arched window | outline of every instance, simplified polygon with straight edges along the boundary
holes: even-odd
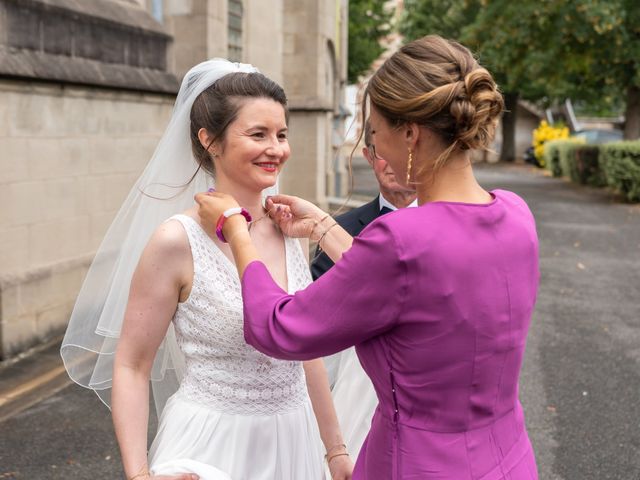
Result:
[[[228,59],[232,61],[242,62],[242,45],[243,33],[242,29],[243,9],[242,0],[229,0],[228,5]]]

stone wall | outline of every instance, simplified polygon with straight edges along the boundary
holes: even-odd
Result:
[[[244,0],[244,24],[243,28],[244,42],[244,62],[254,65],[264,74],[281,85],[284,85],[283,58],[283,37],[284,9],[283,0],[272,0],[268,2],[261,0]]]
[[[68,320],[76,295],[89,263],[116,212],[143,167],[150,157],[170,115],[173,102],[172,96],[99,90],[90,88],[7,81],[0,81],[0,174],[0,323],[2,356],[6,357],[62,330]]]
[[[102,0],[0,0],[0,360],[63,331],[90,261],[115,213],[155,147],[169,117],[178,83],[177,78],[167,70],[167,48],[173,39],[147,11],[132,3]]]
[[[182,78],[190,68],[200,62],[210,58],[227,56],[227,0],[171,0],[164,3],[163,22],[165,29],[172,37],[173,41],[169,48],[169,70],[175,73],[178,78]]]

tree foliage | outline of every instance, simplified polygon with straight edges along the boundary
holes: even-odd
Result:
[[[540,3],[527,0],[515,2],[508,0],[405,0],[405,12],[400,23],[400,29],[408,41],[430,34],[436,34],[461,42],[477,54],[481,63],[490,70],[505,95],[506,112],[502,124],[503,142],[500,154],[500,160],[511,161],[515,160],[515,127],[518,98],[540,99],[546,90],[545,75],[551,60],[545,45],[549,40],[544,36],[545,20],[538,12]]]
[[[541,2],[528,0],[515,2],[508,0],[406,0],[404,16],[401,21],[401,31],[408,41],[430,34],[437,34],[461,42],[477,54],[481,63],[489,69],[505,92],[516,92],[528,99],[537,99],[544,95],[546,82],[542,79],[548,74],[549,66],[553,53],[548,51],[549,38],[544,35],[547,21],[540,6]]]
[[[625,115],[626,121],[625,138],[640,138],[640,9],[635,0],[572,0],[568,6],[563,2],[556,2],[551,14],[555,22],[555,48],[557,63],[567,84],[564,93],[568,96],[590,103],[596,106],[614,108],[621,103],[625,104]]]
[[[356,83],[359,76],[367,72],[370,68],[373,61],[378,58],[383,51],[380,41],[390,30],[391,13],[385,10],[383,2],[372,0],[349,0],[348,69],[348,83]]]
[[[640,133],[640,10],[636,0],[572,0],[564,1],[542,0],[405,0],[405,14],[401,22],[401,29],[408,41],[433,32],[460,41],[478,54],[480,60],[493,74],[505,93],[515,93],[519,96],[545,105],[568,98],[594,105],[591,110],[600,111],[614,109],[625,102],[628,131],[626,136],[637,137]]]
[[[492,72],[508,101],[520,98],[531,100],[543,106],[569,98],[591,106],[592,111],[611,111],[626,103],[626,119],[625,138],[636,138],[640,137],[640,10],[636,0],[520,0],[516,2],[509,0],[405,0],[405,12],[400,25],[401,32],[410,40],[432,33],[457,40],[469,47],[479,56],[480,62]],[[508,137],[505,142],[512,143]]]

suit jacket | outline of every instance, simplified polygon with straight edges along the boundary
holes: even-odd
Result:
[[[379,196],[376,196],[372,201],[362,206],[345,213],[335,218],[338,224],[354,237],[358,235],[365,227],[380,215]],[[314,281],[331,268],[334,264],[326,254],[317,249],[311,265],[311,271]]]

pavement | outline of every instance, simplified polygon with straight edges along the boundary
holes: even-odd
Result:
[[[120,458],[108,409],[93,392],[75,385],[66,374],[59,355],[60,339],[55,339],[46,345],[32,352],[23,359],[0,366],[0,479],[27,479],[31,480],[58,479],[123,479]]]
[[[607,191],[579,186],[547,176],[541,171],[528,166],[483,164],[476,167],[477,176],[486,189],[505,188],[516,192],[528,202],[536,218],[540,240],[541,282],[521,378],[520,396],[525,409],[529,433],[536,453],[541,480],[640,480],[640,205],[626,205]],[[108,410],[92,392],[72,384],[59,369],[58,342],[54,341],[20,360],[0,365],[0,479],[122,479],[120,460]],[[362,197],[375,193],[373,179],[364,166],[354,165],[356,194]],[[149,438],[157,426],[153,418]]]
[[[640,205],[623,204],[606,190],[583,187],[558,179],[549,178],[540,171],[522,167],[495,168],[485,166],[478,169],[478,176],[487,188],[502,186],[517,192],[527,200],[536,218],[540,244],[541,283],[530,334],[521,382],[521,396],[527,416],[529,432],[537,455],[541,479],[639,480],[640,473]]]

